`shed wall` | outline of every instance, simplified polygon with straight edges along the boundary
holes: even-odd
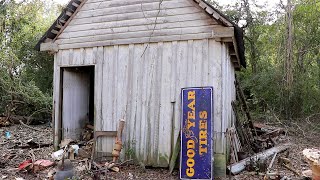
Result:
[[[182,87],[214,86],[214,107],[215,153],[225,155],[225,131],[230,124],[232,113],[231,102],[234,98],[234,70],[225,45],[212,39],[199,40],[179,41],[144,44],[118,45],[112,46],[63,50],[59,50],[55,57],[55,89],[54,97],[56,128],[59,124],[59,105],[60,89],[59,75],[60,67],[95,65],[95,126],[96,130],[112,131],[116,130],[119,118],[124,118],[126,122],[123,139],[125,143],[122,156],[129,158],[135,157],[144,162],[145,165],[160,166],[167,167],[180,129],[180,116],[181,108],[180,93]],[[114,140],[106,138],[99,141],[97,147],[99,151],[112,152]]]
[[[197,39],[202,39],[219,37],[230,36],[229,30],[218,24],[218,22],[211,17],[196,3],[192,0],[132,0],[128,1],[112,0],[88,0],[83,6],[64,30],[58,37],[56,41],[60,49],[80,48],[87,47],[104,46],[140,43]]]
[[[215,166],[214,170],[216,175],[224,176],[226,173],[226,168],[228,156],[227,149],[228,143],[226,139],[226,135],[227,129],[234,126],[235,118],[231,103],[236,99],[235,80],[235,71],[233,63],[231,61],[227,46],[225,44],[222,48],[222,61],[221,66],[222,72],[221,96],[222,94],[221,101],[221,109],[222,114],[219,120],[215,119],[215,127],[220,127],[220,131],[216,131],[215,148]]]

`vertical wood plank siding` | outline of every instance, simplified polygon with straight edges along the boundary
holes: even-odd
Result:
[[[122,157],[139,159],[146,165],[167,167],[171,157],[172,149],[180,129],[181,108],[180,93],[182,87],[214,86],[214,106],[215,152],[225,154],[225,131],[230,125],[232,113],[231,102],[235,97],[234,80],[234,70],[225,45],[212,39],[164,42],[145,44],[117,45],[113,46],[75,49],[71,50],[60,50],[57,54],[55,61],[55,115],[59,116],[58,106],[59,100],[59,67],[72,66],[95,65],[95,126],[96,130],[112,131],[116,130],[118,121],[121,117],[127,120],[124,132],[124,148],[122,152]],[[114,139],[106,138],[99,141],[97,147],[99,151],[111,152],[113,147]],[[57,123],[58,118],[55,117]]]

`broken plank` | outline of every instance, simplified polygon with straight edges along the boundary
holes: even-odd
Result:
[[[255,161],[259,159],[262,160],[267,158],[275,154],[275,153],[279,153],[284,151],[288,149],[291,145],[291,143],[287,143],[287,144],[280,145],[269,149],[265,151],[258,153],[252,156],[242,160],[237,163],[233,164],[232,165],[227,167],[229,171],[231,171],[232,174],[237,174],[244,170],[247,164],[251,161]]]

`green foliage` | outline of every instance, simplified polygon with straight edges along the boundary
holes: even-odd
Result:
[[[49,19],[53,20],[54,16],[56,16],[58,7],[54,4],[46,1],[38,0],[29,0],[18,3],[12,0],[0,1],[0,28],[1,32],[0,37],[0,45],[1,49],[0,54],[0,114],[9,115],[13,114],[25,116],[35,116],[43,118],[50,117],[52,100],[51,96],[52,92],[53,56],[46,53],[36,51],[34,48],[37,42],[50,24]]]
[[[223,8],[229,17],[245,29],[245,36],[246,56],[248,68],[239,73],[242,85],[245,90],[252,112],[258,117],[263,117],[271,115],[275,115],[281,118],[285,118],[285,97],[284,81],[285,77],[284,72],[284,62],[286,55],[286,28],[285,7],[279,7],[272,12],[264,7],[255,6],[254,1],[249,1],[249,4],[244,3],[248,0],[238,0],[236,5]],[[293,48],[294,53],[293,72],[294,80],[288,105],[291,112],[291,118],[301,117],[320,112],[320,73],[320,2],[313,0],[300,0],[295,2],[293,10],[294,37]]]

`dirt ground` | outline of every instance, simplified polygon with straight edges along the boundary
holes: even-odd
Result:
[[[19,125],[13,125],[15,126],[4,127],[0,128],[0,179],[15,179],[20,178],[28,180],[31,179],[48,179],[47,174],[56,167],[53,167],[36,173],[21,171],[17,169],[20,163],[28,159],[32,159],[33,153],[36,160],[40,159],[44,159],[53,161],[51,154],[53,151],[53,146],[45,147],[36,147],[23,149],[18,147],[23,147],[28,142],[32,141],[41,144],[52,143],[52,131],[51,127],[45,125],[31,126],[39,130],[38,131]],[[307,121],[300,124],[289,126],[282,125],[288,132],[288,134],[280,137],[278,143],[291,142],[292,146],[289,151],[289,158],[292,162],[294,169],[300,172],[304,170],[309,169],[309,165],[305,162],[302,156],[302,150],[306,148],[319,148],[320,142],[320,138],[318,120],[309,118]],[[120,172],[107,172],[107,177],[105,177],[103,172],[98,179],[160,179],[164,180],[179,179],[178,170],[175,170],[172,175],[169,174],[168,169],[156,168],[149,169],[135,165],[123,164],[120,168]],[[86,170],[85,161],[83,160],[76,160],[72,162],[77,179],[93,179],[93,172]],[[255,179],[263,179],[263,175],[258,175],[254,172],[247,172],[245,171],[238,175],[229,177],[224,179]],[[298,176],[276,163],[271,171],[276,171],[290,179],[302,179]],[[10,132],[11,136],[9,139],[5,136],[5,132]],[[95,171],[96,176],[100,174]]]
[[[37,173],[27,172],[17,170],[20,163],[28,159],[32,159],[32,155],[33,153],[36,159],[44,159],[53,161],[51,154],[54,151],[53,146],[29,149],[20,149],[19,147],[26,145],[26,142],[31,140],[39,144],[45,144],[52,141],[52,129],[45,125],[31,126],[41,131],[37,131],[20,125],[15,125],[13,126],[0,128],[0,180],[3,179],[14,180],[17,178],[22,178],[26,180],[37,179],[48,179],[47,175],[54,167],[48,169]],[[168,169],[156,168],[148,169],[150,168],[143,168],[140,166],[132,165],[125,163],[120,168],[120,172],[107,172],[107,176],[106,178],[102,172],[99,179],[151,179],[161,179],[165,180],[174,179],[178,179],[178,170],[174,171],[172,175],[169,174]],[[78,178],[76,179],[93,179],[93,173],[86,170],[84,161],[80,160],[76,160],[72,162],[75,170],[75,174]],[[11,136],[8,140],[5,135],[6,132],[10,132]],[[98,176],[98,172],[94,173]]]

